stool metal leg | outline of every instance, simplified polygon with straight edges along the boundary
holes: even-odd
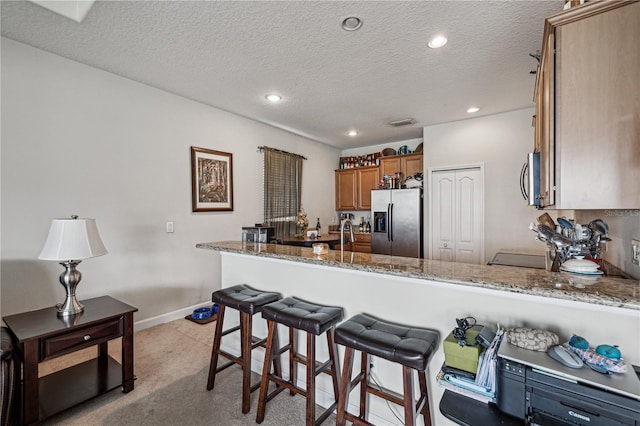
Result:
[[[225,310],[225,306],[220,303],[218,310],[218,319],[216,325],[212,349],[212,353],[211,358],[207,386],[207,390],[212,390],[214,386],[216,372],[220,345],[223,332],[223,326]]]

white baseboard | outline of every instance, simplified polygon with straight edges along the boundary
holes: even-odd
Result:
[[[174,311],[136,322],[134,324],[134,332],[140,331],[149,328],[169,322],[179,319],[181,319],[190,314],[192,314],[195,309],[203,307],[211,307],[212,302],[204,302],[188,307],[187,307]]]

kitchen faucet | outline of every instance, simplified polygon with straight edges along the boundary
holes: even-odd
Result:
[[[344,249],[344,229],[347,222],[349,223],[350,227],[349,229],[350,233],[350,240],[352,243],[356,241],[355,240],[353,230],[353,224],[351,220],[347,218],[342,220],[340,230],[341,253],[341,260],[343,255]]]

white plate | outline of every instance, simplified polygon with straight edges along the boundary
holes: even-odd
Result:
[[[566,272],[584,275],[602,275],[605,273],[604,272],[599,270],[591,271],[580,271],[568,269],[561,267],[560,266],[560,270]]]
[[[562,267],[567,270],[576,271],[582,271],[591,272],[598,271],[598,267],[597,266],[593,267],[589,267],[569,266],[565,266],[563,263]]]

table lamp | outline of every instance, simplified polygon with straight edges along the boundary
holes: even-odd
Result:
[[[96,224],[95,219],[81,218],[76,216],[66,219],[53,219],[46,242],[38,258],[42,260],[58,261],[66,269],[59,277],[60,283],[66,288],[66,299],[64,303],[55,305],[58,309],[58,316],[66,317],[78,314],[84,311],[84,306],[76,300],[76,288],[81,279],[81,274],[75,267],[84,259],[106,255],[107,251],[100,237]]]

